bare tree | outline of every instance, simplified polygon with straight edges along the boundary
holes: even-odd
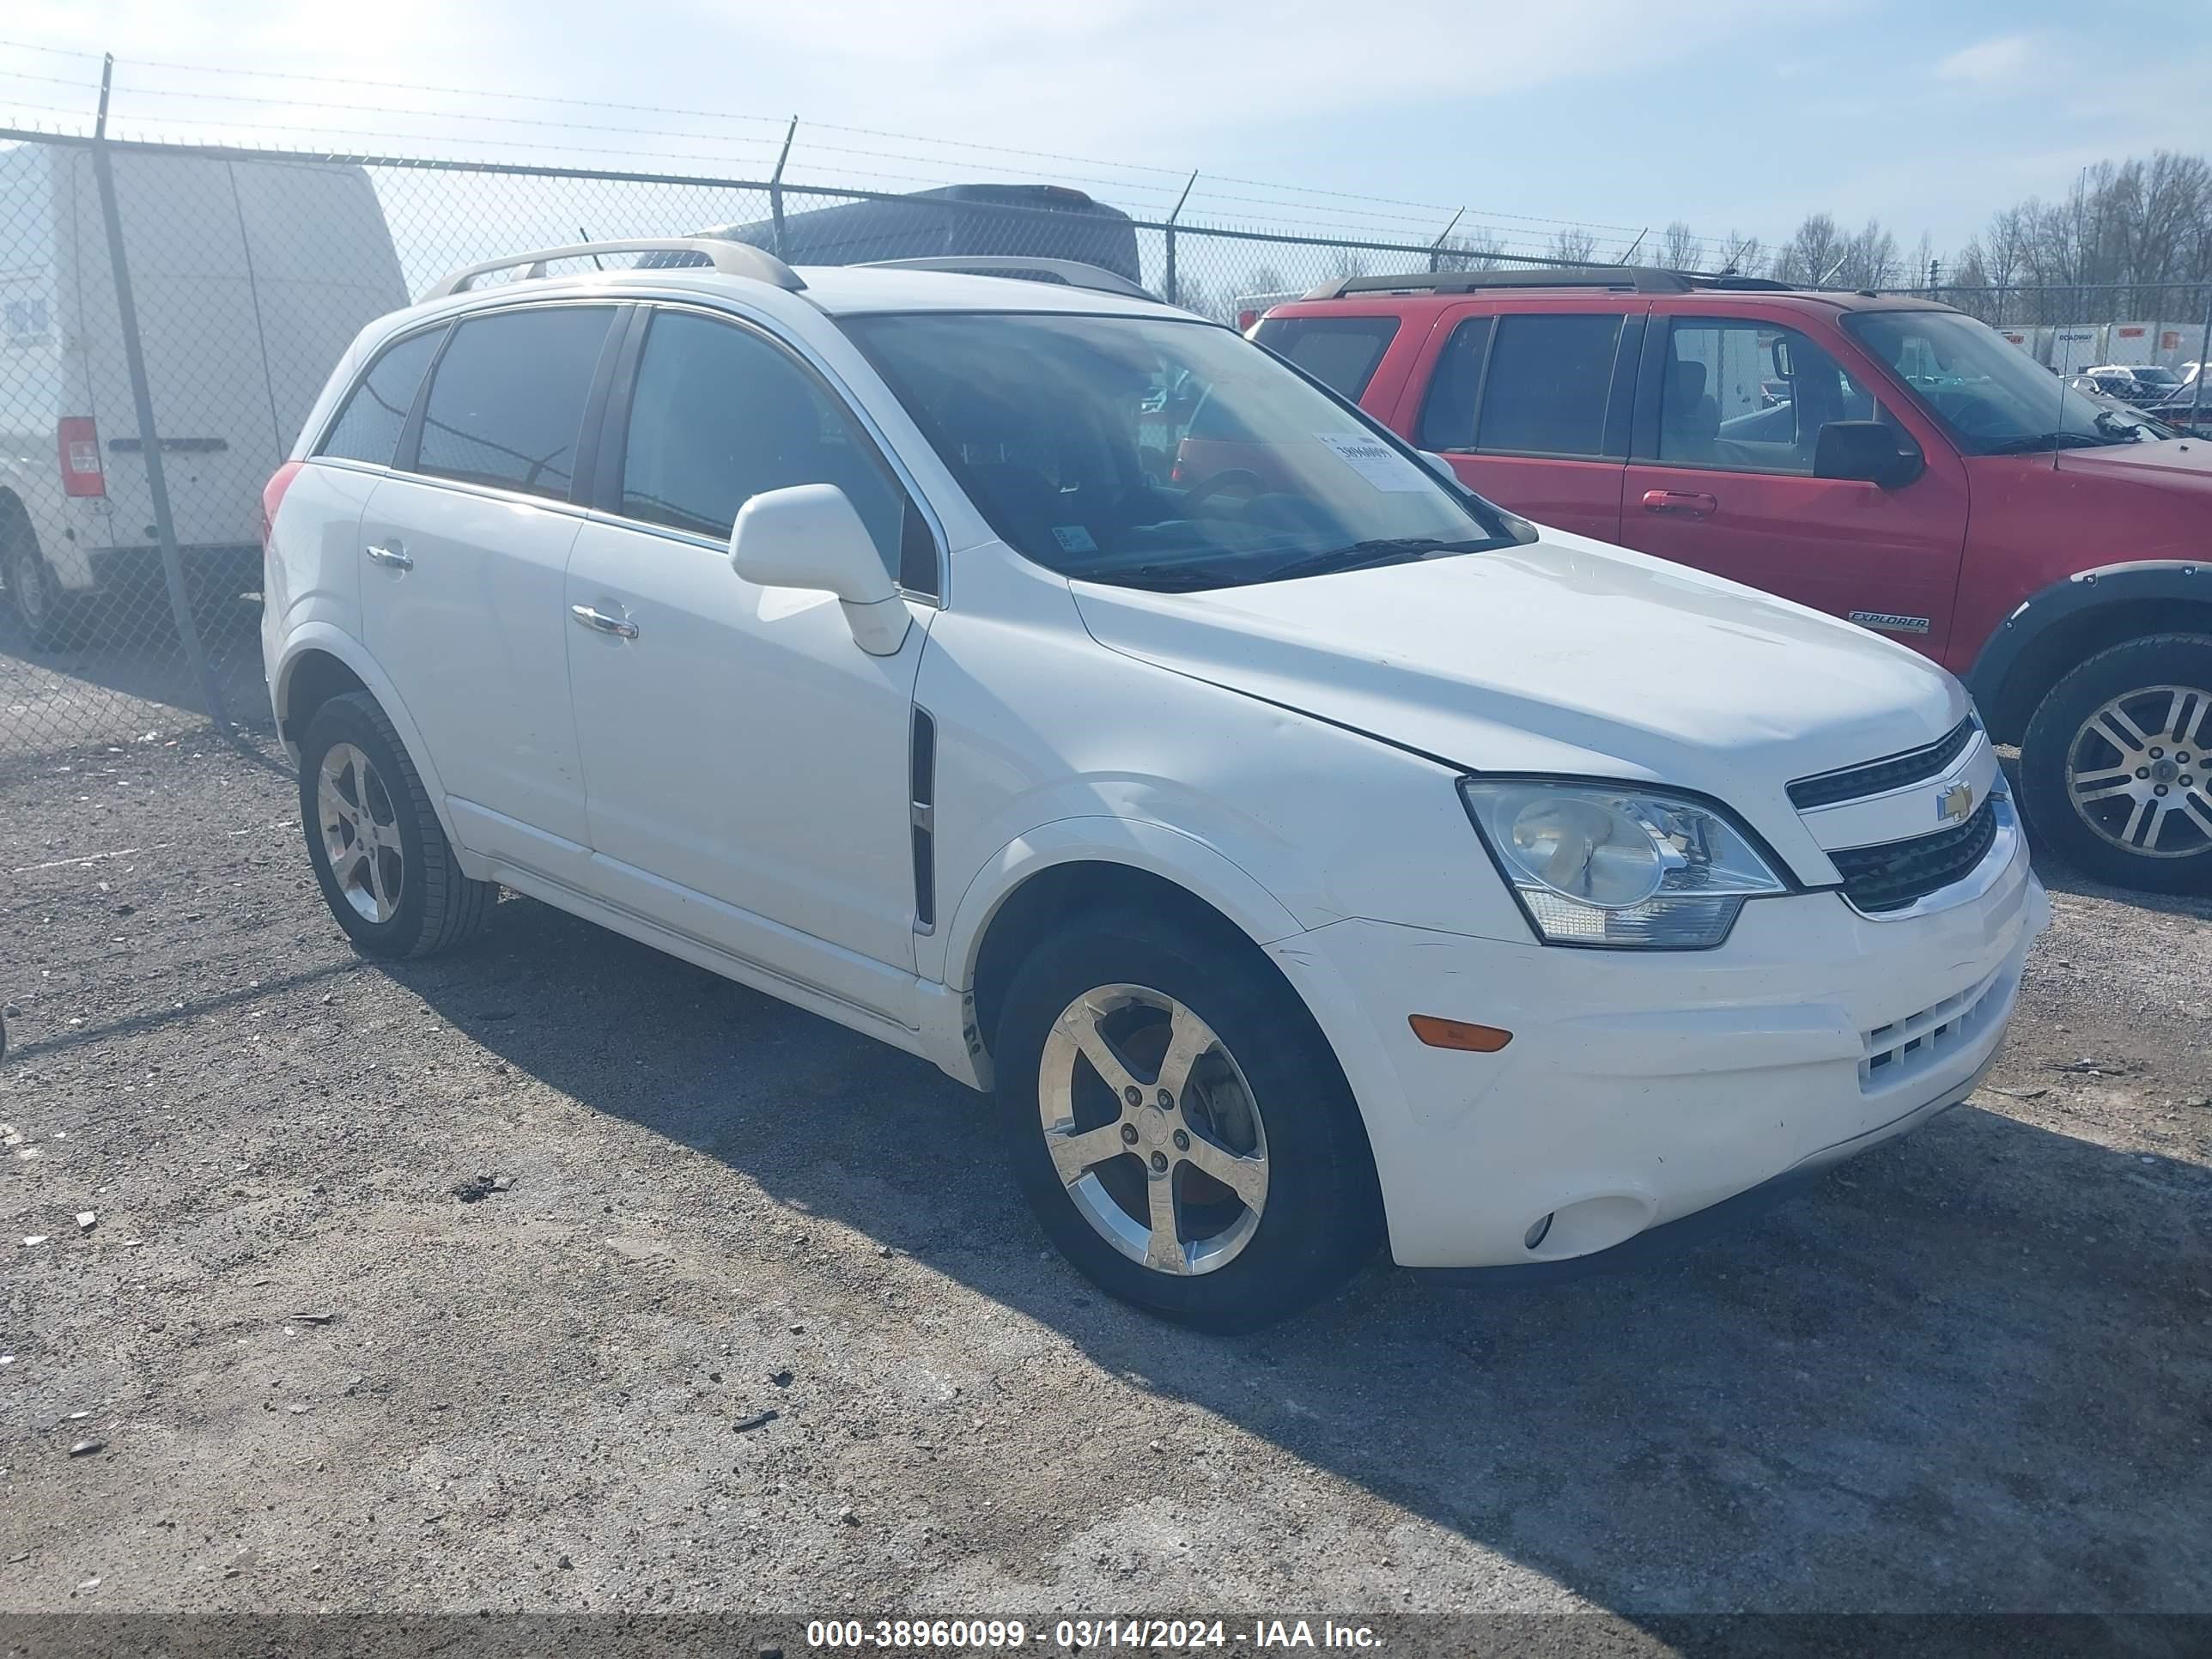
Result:
[[[1481,233],[1446,237],[1441,243],[1435,257],[1436,268],[1443,272],[1494,269],[1501,263],[1498,256],[1505,250],[1504,241],[1492,233]]]
[[[1756,277],[1762,275],[1766,261],[1763,241],[1756,236],[1741,236],[1731,229],[1723,240],[1718,270],[1723,274]]]
[[[1687,222],[1677,220],[1666,226],[1660,242],[1660,264],[1665,268],[1680,271],[1699,269],[1705,247]]]
[[[1881,227],[1878,220],[1870,218],[1862,230],[1849,240],[1837,279],[1841,286],[1856,289],[1879,289],[1896,283],[1901,264],[1895,236]]]
[[[1834,282],[1851,256],[1851,240],[1840,231],[1832,216],[1823,213],[1809,214],[1775,256],[1773,274],[1781,280],[1802,285],[1824,285]]]
[[[1553,235],[1547,251],[1551,260],[1560,264],[1582,264],[1594,262],[1596,245],[1595,234],[1577,226],[1559,230]]]

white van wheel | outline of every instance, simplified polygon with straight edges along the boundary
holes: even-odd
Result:
[[[51,648],[63,642],[64,629],[64,601],[58,581],[40,551],[33,532],[19,510],[0,507],[0,575],[6,582],[11,615],[18,629],[39,648]]]

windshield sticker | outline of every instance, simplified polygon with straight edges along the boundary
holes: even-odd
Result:
[[[1095,540],[1083,526],[1053,526],[1051,532],[1062,550],[1071,553],[1091,553],[1097,550]]]
[[[1319,441],[1330,449],[1377,489],[1390,492],[1418,491],[1431,487],[1435,481],[1425,470],[1408,460],[1391,447],[1366,434],[1316,434]]]

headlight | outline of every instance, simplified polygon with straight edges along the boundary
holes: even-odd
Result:
[[[1553,944],[1665,949],[1706,949],[1725,939],[1745,899],[1787,891],[1786,884],[1735,824],[1715,808],[1661,791],[1632,786],[1534,780],[1492,781],[1469,778],[1459,784],[1468,812],[1542,940]]]

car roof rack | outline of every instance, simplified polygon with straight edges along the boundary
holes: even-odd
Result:
[[[758,280],[793,292],[802,291],[807,285],[787,264],[770,253],[749,245],[720,239],[695,237],[581,243],[519,253],[462,268],[448,274],[422,295],[424,302],[468,291],[478,277],[500,270],[523,265],[522,279],[544,277],[548,263],[557,260],[634,252],[692,252],[701,255],[719,273]]]
[[[863,268],[933,270],[1041,281],[1156,301],[1156,296],[1124,276],[1096,264],[1064,259],[1007,255],[973,255],[966,256],[938,256],[863,262]]]
[[[1610,266],[1534,267],[1342,277],[1320,285],[1301,295],[1304,300],[1335,299],[1355,294],[1413,292],[1454,294],[1504,289],[1577,288],[1629,291],[1647,294],[1683,294],[1706,289],[1787,290],[1795,285],[1771,279],[1726,275],[1712,276],[1650,267]]]

